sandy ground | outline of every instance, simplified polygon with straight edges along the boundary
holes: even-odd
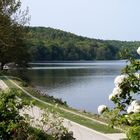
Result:
[[[8,86],[2,81],[4,80],[0,80],[0,90],[4,90],[8,89]]]
[[[116,134],[104,134],[91,129],[86,127],[79,124],[66,119],[64,119],[63,125],[67,128],[68,128],[69,131],[73,131],[73,135],[75,139],[76,137],[76,140],[118,140],[124,138],[125,138],[125,134],[120,134],[122,133]],[[39,119],[39,117],[41,117],[42,110],[39,110],[41,109],[35,106],[34,107],[27,110],[23,110],[26,111],[24,112],[30,115],[31,117],[35,117],[35,119]]]

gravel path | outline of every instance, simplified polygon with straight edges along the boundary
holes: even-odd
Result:
[[[63,124],[67,129],[68,127],[68,130],[73,132],[74,139],[75,137],[76,139],[77,140],[111,140],[113,139],[109,138],[110,137],[105,135],[107,134],[103,134],[88,128],[76,123],[66,119],[65,118]],[[34,120],[40,120],[39,117],[40,119],[41,115],[43,112],[39,107],[35,106],[31,107],[33,108],[26,109],[25,108],[24,113],[26,113],[30,115],[32,117],[36,119]]]

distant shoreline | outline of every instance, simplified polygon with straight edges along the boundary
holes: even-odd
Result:
[[[72,61],[33,61],[27,64],[35,64],[48,63],[88,63],[99,62],[103,62],[108,61],[109,62],[114,61],[118,62],[116,61],[124,62],[127,60],[121,60],[117,59],[119,60],[86,60]]]

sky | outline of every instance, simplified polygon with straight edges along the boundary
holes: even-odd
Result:
[[[30,26],[42,26],[55,28],[70,32],[75,34],[92,38],[101,39],[115,40],[140,41],[140,0],[23,0],[22,2],[22,6],[23,10],[27,5],[29,8],[29,13],[31,16]]]

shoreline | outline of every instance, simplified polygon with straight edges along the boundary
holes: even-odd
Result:
[[[80,112],[74,109],[63,106],[64,105],[57,104],[53,102],[46,98],[44,98],[41,96],[35,93],[31,87],[19,87],[22,85],[22,81],[16,81],[15,83],[15,79],[13,80],[12,78],[12,81],[10,76],[10,80],[8,77],[4,77],[8,80],[5,81],[7,82],[6,84],[12,87],[18,88],[24,92],[24,93],[21,94],[20,98],[22,98],[26,100],[31,100],[31,97],[34,100],[36,100],[35,103],[38,106],[42,108],[46,108],[46,106],[51,109],[53,109],[58,112],[63,117],[71,120],[78,123],[95,130],[98,131],[105,133],[109,133],[120,132],[120,131],[107,127],[108,124],[101,119],[98,115],[94,114],[90,114],[82,112]],[[57,109],[56,107],[57,105]]]

